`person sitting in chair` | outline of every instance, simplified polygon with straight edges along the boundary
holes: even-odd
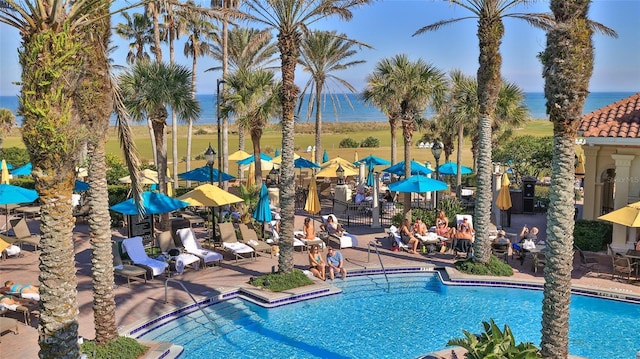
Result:
[[[473,240],[473,234],[474,230],[472,225],[471,225],[465,216],[462,221],[458,227],[458,230],[456,234],[457,243],[456,244],[456,249],[462,252],[466,252],[468,254],[471,252]]]
[[[409,219],[405,218],[402,222],[398,231],[400,235],[402,243],[406,245],[411,247],[412,249],[409,253],[416,254],[417,252],[417,248],[419,241],[412,233],[410,229],[410,224]]]
[[[423,222],[421,218],[416,218],[416,221],[413,226],[413,233],[417,235],[424,236],[427,234],[427,227],[425,223]]]
[[[327,232],[330,234],[336,235],[336,236],[340,237],[344,234],[344,230],[341,225],[334,220],[334,216],[333,215],[329,215],[327,219],[326,228]]]
[[[303,230],[303,234],[299,234],[295,236],[300,239],[310,240],[315,240],[316,236],[313,224],[311,220],[311,218],[307,217],[304,221]]]

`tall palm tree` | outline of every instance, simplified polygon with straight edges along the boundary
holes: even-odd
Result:
[[[132,64],[138,61],[147,60],[151,59],[145,48],[153,43],[153,34],[152,23],[146,15],[138,13],[134,13],[132,18],[130,14],[124,11],[122,15],[125,19],[127,23],[120,23],[115,26],[115,33],[124,39],[131,40],[129,44],[129,51],[126,58],[127,64]]]
[[[15,124],[15,115],[8,109],[4,108],[0,108],[0,151],[3,147],[4,136],[7,136]]]
[[[351,8],[360,5],[369,4],[369,0],[248,0],[245,4],[247,9],[246,14],[240,15],[277,31],[278,47],[280,51],[282,79],[282,88],[280,94],[280,100],[282,104],[282,163],[280,181],[280,198],[282,222],[280,247],[279,270],[284,273],[289,273],[293,271],[293,242],[295,186],[294,157],[294,126],[295,108],[299,90],[295,83],[295,71],[299,55],[303,32],[308,31],[308,25],[319,20],[333,16],[337,16],[347,21],[352,18]]]
[[[78,334],[78,311],[73,238],[73,222],[71,198],[75,177],[75,161],[80,143],[87,134],[78,117],[74,113],[74,93],[78,78],[78,70],[82,68],[82,37],[88,30],[86,26],[94,11],[108,11],[108,3],[98,0],[52,3],[38,0],[27,3],[5,0],[9,7],[0,7],[0,21],[18,29],[22,37],[19,59],[22,69],[22,83],[19,112],[24,118],[22,129],[24,143],[29,152],[33,169],[32,174],[41,202],[41,236],[39,260],[40,304],[39,336],[40,358],[79,357]],[[34,9],[47,9],[47,11],[31,11]]]
[[[167,157],[164,148],[164,130],[168,116],[167,107],[176,112],[180,117],[185,119],[198,117],[201,111],[199,103],[192,96],[192,85],[191,81],[192,75],[188,69],[179,65],[168,65],[156,62],[144,62],[134,64],[131,70],[119,75],[119,84],[122,90],[125,105],[134,120],[140,121],[146,118],[151,120],[156,141],[156,147],[158,162],[158,184],[161,192],[166,194]],[[161,228],[168,229],[168,214],[162,216]]]
[[[260,155],[261,151],[260,141],[265,127],[270,119],[276,117],[280,109],[279,94],[281,84],[274,79],[274,73],[267,70],[241,70],[231,74],[227,78],[228,92],[225,103],[222,109],[222,115],[232,113],[236,116],[238,124],[248,129],[252,140],[255,168],[255,183],[262,183],[262,171]]]
[[[178,15],[181,22],[185,23],[187,34],[187,39],[183,50],[185,57],[192,57],[192,64],[191,68],[192,76],[192,97],[195,99],[196,88],[197,58],[212,54],[212,44],[206,41],[208,34],[214,33],[216,29],[214,25],[209,21],[207,16],[192,9],[197,5],[191,0],[186,3],[187,6],[180,8]],[[193,127],[193,120],[189,118],[188,122],[186,164],[186,171],[191,170],[191,158]],[[174,176],[177,176],[177,172],[174,168]],[[187,181],[187,187],[190,187],[190,181]]]
[[[530,0],[446,0],[470,11],[472,16],[441,21],[423,27],[416,31],[414,35],[436,30],[446,25],[471,18],[478,18],[478,28],[477,35],[479,42],[479,67],[477,72],[479,113],[478,118],[477,196],[474,217],[476,233],[475,248],[473,260],[482,263],[487,263],[490,258],[490,246],[489,231],[492,195],[491,180],[492,182],[491,143],[492,136],[491,127],[494,116],[501,84],[501,72],[502,57],[499,49],[504,33],[503,19],[509,17],[522,19],[536,26],[545,28],[548,24],[545,17],[540,14],[510,13],[515,7],[527,4]]]
[[[568,358],[568,335],[572,264],[573,260],[573,191],[575,140],[593,69],[593,52],[592,35],[595,30],[611,36],[616,36],[613,31],[602,26],[596,26],[587,19],[591,0],[551,0],[550,5],[557,25],[548,31],[546,49],[540,56],[543,66],[543,76],[545,80],[545,96],[547,100],[547,111],[554,127],[553,144],[553,154],[549,210],[547,216],[547,263],[544,270],[545,283],[542,311],[542,332],[541,351],[544,358]]]
[[[354,45],[371,47],[347,38],[345,34],[338,34],[334,31],[313,31],[306,34],[303,39],[301,49],[301,56],[299,62],[305,72],[310,73],[310,77],[302,91],[302,97],[309,91],[307,113],[309,117],[315,108],[315,162],[320,163],[322,152],[321,138],[322,130],[322,103],[328,98],[336,112],[339,102],[337,93],[331,91],[341,87],[353,93],[357,92],[355,88],[347,81],[334,74],[335,72],[349,69],[350,67],[366,62],[362,60],[350,60],[357,52],[353,49]],[[351,107],[349,98],[345,92],[344,97]],[[337,87],[330,86],[329,81],[333,82]]]

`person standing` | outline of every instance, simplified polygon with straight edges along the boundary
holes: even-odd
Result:
[[[327,264],[329,268],[329,274],[332,281],[335,277],[335,272],[340,272],[344,281],[346,278],[347,272],[344,266],[344,259],[342,253],[338,250],[334,249],[333,247],[329,246],[327,256]]]

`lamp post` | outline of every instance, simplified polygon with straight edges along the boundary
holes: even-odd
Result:
[[[344,168],[339,164],[338,168],[336,169],[336,173],[338,180],[338,185],[343,185],[344,183]]]
[[[226,83],[226,81],[217,78],[216,106],[217,128],[218,154],[218,170],[221,175],[221,164],[222,160],[221,155],[222,155],[221,130],[220,101],[220,89],[221,85]],[[218,179],[219,185],[221,189],[223,186],[222,181],[222,177],[220,174]]]
[[[439,180],[439,162],[443,147],[443,143],[436,139],[431,147],[431,151],[434,157],[435,161],[435,176],[436,180]],[[434,209],[437,209],[438,201],[438,197],[437,190],[434,194]]]
[[[276,187],[278,183],[278,171],[273,167],[268,174],[269,182],[269,186],[274,187]]]
[[[216,153],[209,142],[209,148],[205,151],[204,155],[207,162],[206,164],[209,168],[210,176],[210,184],[213,185],[213,169],[215,162],[215,157]],[[212,221],[212,240],[215,244],[216,241],[215,220],[214,211],[212,207],[211,211]]]

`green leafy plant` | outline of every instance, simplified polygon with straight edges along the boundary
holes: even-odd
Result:
[[[339,148],[357,148],[359,147],[359,143],[355,140],[351,138],[345,138],[339,142]]]
[[[450,226],[455,226],[455,218],[456,214],[460,214],[464,213],[465,208],[462,203],[462,202],[454,198],[444,198],[438,202],[438,209],[444,211],[449,221]],[[426,223],[432,223],[431,221]]]
[[[149,348],[139,343],[135,339],[121,336],[117,339],[104,345],[97,345],[96,341],[86,340],[81,344],[81,352],[87,355],[87,359],[134,359],[139,357],[147,351]]]
[[[464,330],[463,331],[465,338],[458,338],[452,339],[447,342],[447,346],[459,346],[465,348],[467,351],[464,358],[471,359],[487,359],[491,358],[498,359],[530,359],[542,357],[538,348],[532,342],[525,342],[515,345],[515,339],[511,330],[508,325],[504,325],[504,330],[500,330],[492,318],[489,322],[483,322],[484,331],[482,334],[476,335]]]
[[[477,263],[470,259],[458,261],[455,264],[456,269],[464,273],[476,275],[508,276],[513,276],[513,268],[508,264],[499,259],[492,254],[489,261],[486,265],[482,263]]]
[[[296,269],[291,273],[273,273],[251,278],[249,283],[254,286],[272,291],[273,292],[279,292],[303,286],[309,285],[315,283],[310,278],[301,271]]]
[[[360,147],[367,148],[375,148],[380,147],[380,141],[378,138],[371,136],[369,136],[361,141],[360,146]]]
[[[605,249],[607,244],[612,243],[612,231],[613,225],[610,223],[592,220],[576,220],[573,233],[574,239],[574,244],[583,250],[596,252]]]

